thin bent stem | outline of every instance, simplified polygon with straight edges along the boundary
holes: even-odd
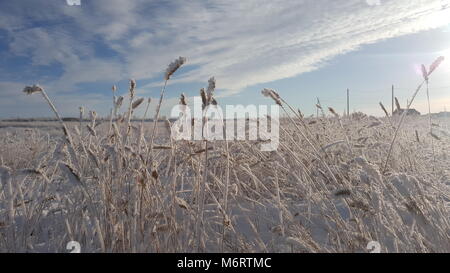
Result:
[[[63,129],[65,135],[67,139],[67,140],[71,146],[73,145],[72,140],[72,138],[68,129],[66,125],[59,114],[56,108],[46,93],[45,90],[42,90],[41,94],[42,94],[44,98],[47,102],[56,116]]]
[[[149,100],[147,104],[147,105],[143,118],[142,118],[139,132],[138,147],[139,154],[141,150],[141,146],[143,135],[143,128],[144,122],[146,118],[149,107],[151,102]]]
[[[225,234],[225,225],[228,224],[229,219],[228,218],[228,198],[229,188],[230,168],[230,157],[229,146],[227,136],[225,136],[225,145],[227,157],[226,178],[225,188],[224,199],[224,203],[223,207],[224,211],[224,216],[222,234],[221,248],[221,252],[224,252],[224,244],[225,238],[224,240]],[[226,127],[224,119],[221,115],[220,117],[223,123],[224,132],[226,132]]]
[[[127,145],[127,143],[129,135],[131,132],[132,131],[130,127],[131,125],[131,117],[133,113],[132,104],[133,104],[134,96],[130,94],[129,109],[128,107],[127,121],[125,131],[124,141],[124,145]]]
[[[155,115],[153,122],[153,128],[151,137],[150,141],[150,145],[148,149],[147,156],[147,165],[150,161],[151,164],[153,160],[153,152],[154,140],[157,130],[157,124],[159,117],[161,104],[162,104],[163,99],[167,83],[168,79],[167,81],[166,79],[163,87],[161,91],[159,102],[157,106],[156,112]]]
[[[431,140],[432,152],[433,158],[433,162],[435,163],[436,159],[435,152],[433,135],[432,124],[431,109],[429,91],[429,83],[430,82],[426,81],[426,87],[427,99],[428,107],[429,123],[429,127]],[[433,170],[435,165],[434,163],[433,166]]]
[[[198,213],[197,218],[196,229],[197,243],[198,251],[199,253],[202,245],[201,242],[202,235],[200,233],[200,227],[203,226],[204,205],[205,199],[206,185],[208,177],[207,173],[208,171],[208,140],[206,135],[205,137],[205,126],[207,126],[207,116],[206,118],[207,107],[203,112],[203,116],[202,121],[203,119],[202,134],[203,138],[205,141],[205,151],[204,166],[201,188],[200,186],[200,191]]]
[[[383,174],[386,172],[388,163],[390,159],[392,153],[393,147],[401,127],[401,125],[402,125],[407,112],[409,112],[410,107],[412,104],[415,98],[425,82],[425,79],[417,88],[407,106],[406,110],[402,113],[398,126],[397,126],[392,140],[390,146],[383,169]]]

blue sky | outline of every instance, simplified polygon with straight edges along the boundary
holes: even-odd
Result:
[[[377,1],[353,0],[299,0],[271,1],[267,0],[163,1],[137,0],[81,0],[81,6],[69,6],[65,0],[34,1],[30,0],[0,1],[0,118],[52,116],[50,111],[39,96],[25,96],[21,91],[25,85],[38,83],[46,89],[64,116],[75,116],[80,105],[104,115],[108,114],[111,104],[111,85],[118,85],[120,94],[126,94],[129,78],[136,78],[138,85],[138,96],[155,98],[159,95],[164,71],[168,64],[179,56],[187,57],[187,64],[178,71],[169,82],[162,114],[167,114],[182,91],[189,97],[196,96],[200,88],[206,86],[208,78],[214,75],[217,81],[216,95],[220,104],[271,104],[260,93],[261,88],[274,88],[294,106],[309,114],[315,113],[314,105],[317,96],[326,105],[343,112],[345,107],[345,91],[350,88],[352,110],[381,116],[378,101],[390,107],[390,86],[394,83],[399,100],[404,104],[422,78],[417,69],[423,63],[428,65],[441,55],[448,57],[431,80],[432,111],[437,112],[450,107],[450,0],[381,0],[380,5],[368,4]],[[425,93],[421,93],[413,106],[422,112],[426,111]]]

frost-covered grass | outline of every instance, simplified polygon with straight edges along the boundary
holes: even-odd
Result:
[[[137,130],[130,130],[129,144],[121,143],[120,129],[125,125],[117,122],[117,131],[108,136],[108,124],[95,127],[95,137],[85,128],[82,132],[71,125],[74,150],[56,135],[50,136],[42,129],[0,129],[1,180],[0,197],[0,251],[5,252],[66,252],[65,245],[72,240],[80,242],[83,252],[200,252],[364,252],[368,241],[379,241],[383,252],[450,252],[449,206],[450,202],[450,134],[446,129],[450,120],[434,120],[434,132],[441,140],[434,140],[436,161],[433,159],[426,117],[407,118],[394,150],[386,173],[381,173],[393,131],[388,120],[356,115],[351,119],[343,118],[341,122],[352,147],[350,152],[342,128],[336,118],[305,119],[308,131],[334,175],[334,180],[298,133],[290,120],[283,119],[281,123],[281,141],[278,151],[261,153],[258,142],[229,142],[228,155],[223,142],[211,142],[208,159],[205,205],[200,234],[196,234],[196,222],[200,221],[198,204],[204,168],[203,142],[170,142],[164,123],[160,123],[160,136],[156,141],[153,167],[146,165],[146,142],[142,141],[139,154]],[[227,157],[230,161],[230,171],[227,212],[224,208]]]

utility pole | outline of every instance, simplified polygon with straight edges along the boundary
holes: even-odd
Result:
[[[349,107],[350,109],[349,100],[349,89],[347,89],[347,116],[349,117],[350,116],[349,113]]]
[[[319,109],[316,105],[316,117],[319,118]],[[317,98],[317,105],[320,105],[320,101],[318,97]]]
[[[392,102],[391,106],[392,104],[392,111],[391,115],[395,114],[394,113],[394,85],[392,85],[392,96],[391,101],[392,99],[391,104]]]
[[[448,130],[448,113],[446,107],[447,106],[444,106],[444,110],[445,124],[446,130]]]

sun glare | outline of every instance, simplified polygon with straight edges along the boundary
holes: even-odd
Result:
[[[450,48],[441,52],[441,56],[443,56],[448,60],[450,60]]]

